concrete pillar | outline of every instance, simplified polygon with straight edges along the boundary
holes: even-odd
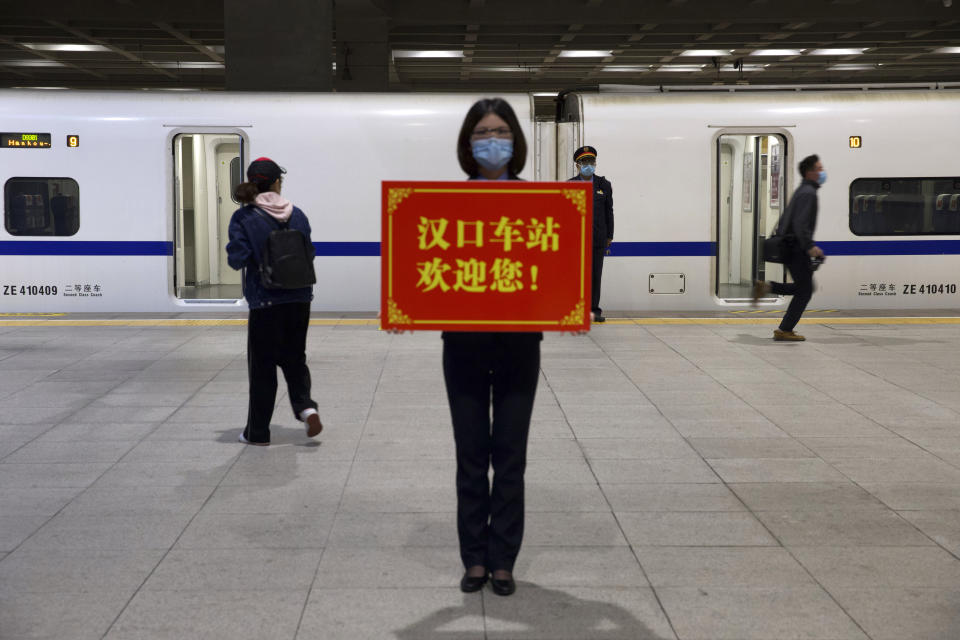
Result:
[[[277,0],[271,3],[255,2],[248,0],[224,0],[225,55],[226,63],[226,90],[235,91],[331,91],[333,87],[332,56],[332,0]]]
[[[390,46],[388,40],[389,18],[372,0],[336,0],[336,68],[334,85],[337,91],[387,91],[389,87]]]

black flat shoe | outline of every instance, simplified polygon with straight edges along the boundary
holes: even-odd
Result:
[[[491,578],[491,588],[494,593],[501,596],[508,596],[514,593],[516,589],[516,585],[514,579],[511,577],[504,579]]]
[[[460,582],[460,588],[463,593],[472,593],[480,590],[488,580],[488,575],[478,576],[477,577],[471,576],[465,573]]]

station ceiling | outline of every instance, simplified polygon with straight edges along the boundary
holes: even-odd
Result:
[[[467,91],[508,90],[553,92],[561,89],[602,84],[641,84],[645,85],[945,83],[960,82],[960,7],[947,0],[807,0],[803,2],[768,0],[549,0],[367,0],[365,8],[386,26],[388,88],[399,91]],[[5,2],[0,17],[0,87],[223,89],[231,52],[225,50],[224,1],[46,0],[37,3]],[[262,6],[282,11],[284,0]],[[336,7],[331,31],[336,49]]]

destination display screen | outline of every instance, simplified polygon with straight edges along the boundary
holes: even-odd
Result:
[[[0,132],[0,148],[51,148],[51,133],[46,133]]]

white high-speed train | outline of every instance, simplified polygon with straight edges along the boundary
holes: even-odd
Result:
[[[239,274],[228,267],[224,250],[228,220],[237,206],[230,195],[251,157],[270,156],[288,169],[283,193],[308,214],[318,248],[314,311],[373,311],[379,304],[380,181],[385,180],[462,180],[454,146],[463,115],[478,96],[458,94],[279,94],[83,92],[0,90],[0,181],[4,186],[4,226],[0,233],[0,312],[163,312],[243,309]],[[577,92],[561,94],[557,111],[537,109],[532,94],[506,95],[526,128],[530,151],[523,179],[562,180],[573,175],[572,150],[584,143],[598,148],[598,171],[613,183],[616,239],[605,265],[601,303],[607,311],[722,310],[746,306],[752,280],[784,278],[781,266],[763,262],[757,250],[798,183],[797,161],[817,152],[830,177],[821,190],[817,240],[829,259],[816,275],[815,307],[892,309],[956,307],[960,301],[960,94],[948,88],[852,90]],[[776,309],[784,300],[769,300],[766,308]]]

